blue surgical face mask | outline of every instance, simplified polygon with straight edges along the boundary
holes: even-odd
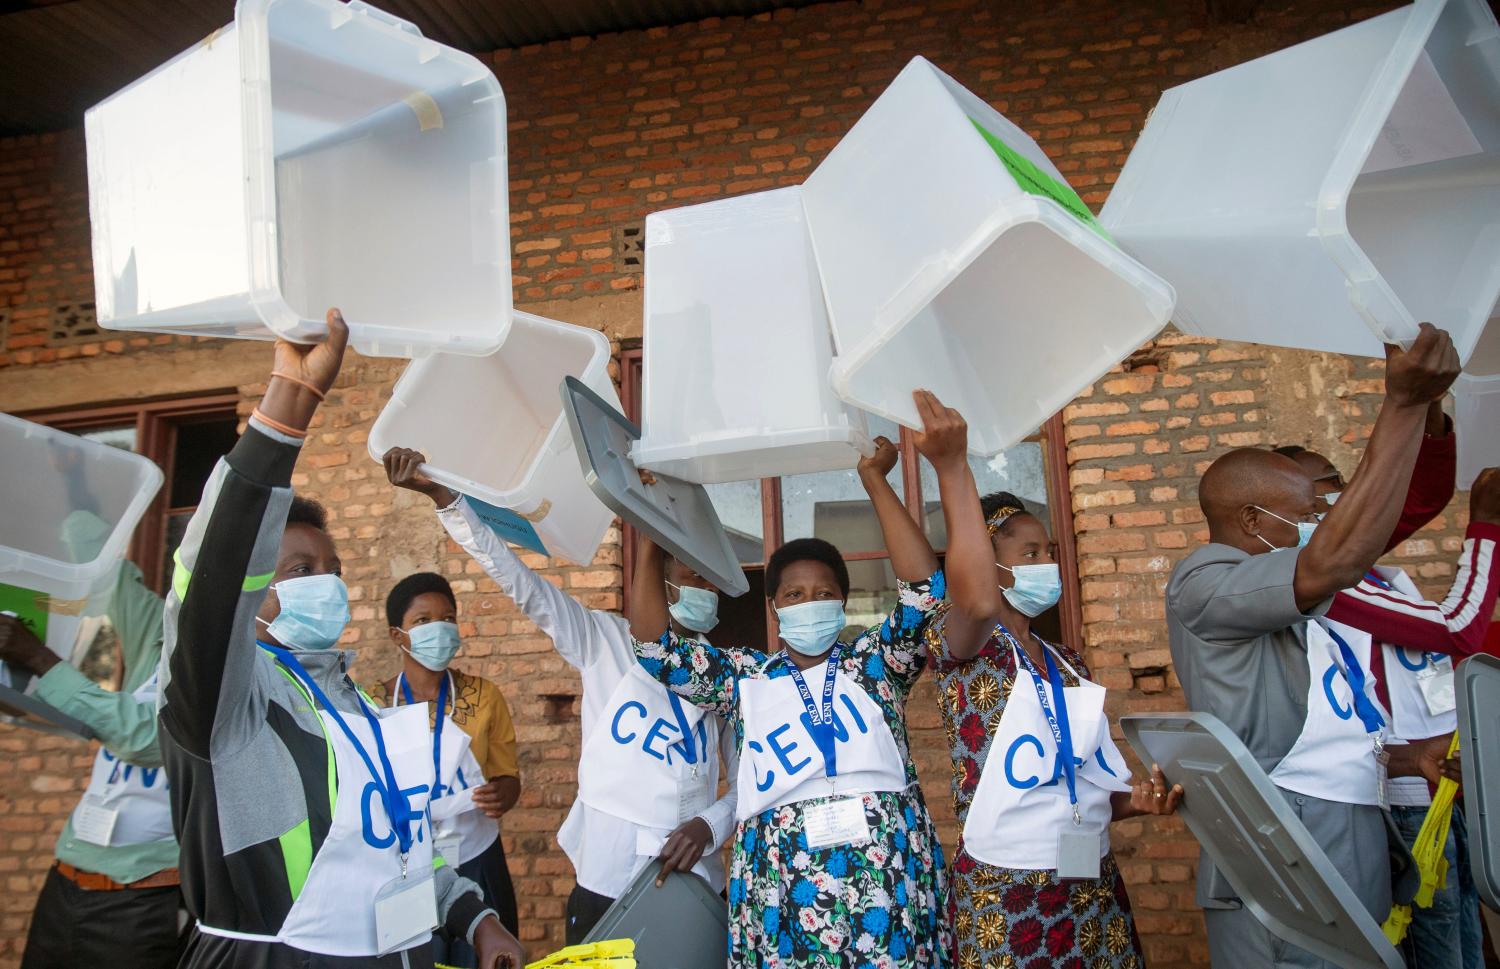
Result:
[[[718,622],[719,596],[715,591],[691,586],[679,586],[667,582],[668,587],[677,590],[678,598],[676,602],[669,605],[669,612],[672,618],[684,627],[692,631],[705,634],[713,629]]]
[[[1317,526],[1317,522],[1292,522],[1260,506],[1251,506],[1264,513],[1295,527],[1298,532],[1298,542],[1295,547],[1300,549],[1308,544]],[[1258,534],[1257,537],[1273,551],[1280,549]]]
[[[1041,563],[1009,567],[996,563],[1001,568],[1013,574],[1014,585],[1001,591],[1012,606],[1028,617],[1035,617],[1055,605],[1060,598],[1062,589],[1059,567],[1056,563]]]
[[[328,573],[284,579],[271,587],[278,597],[281,612],[267,626],[267,631],[282,644],[290,648],[306,650],[324,650],[334,646],[350,620],[347,586],[337,574]]]
[[[432,672],[443,672],[461,647],[461,640],[458,627],[455,623],[446,621],[432,621],[415,626],[406,632],[410,646],[408,651],[415,661]]]
[[[776,609],[780,637],[790,648],[803,655],[818,656],[830,650],[846,624],[844,604],[841,600],[831,599],[808,602]]]

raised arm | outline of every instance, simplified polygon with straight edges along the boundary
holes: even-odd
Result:
[[[914,435],[916,448],[932,464],[936,473],[948,540],[945,567],[949,607],[942,621],[945,649],[951,658],[964,661],[977,654],[989,637],[1004,602],[994,550],[984,518],[977,485],[967,459],[967,426],[958,411],[943,406],[933,393],[919,389],[914,395],[924,429]]]
[[[1294,581],[1295,601],[1304,612],[1314,609],[1336,593],[1357,584],[1382,553],[1397,524],[1426,423],[1429,403],[1442,398],[1460,371],[1459,359],[1448,334],[1424,322],[1419,336],[1409,350],[1387,348],[1386,397],[1357,470],[1298,558]]]
[[[666,553],[638,528],[636,534],[634,564],[628,617],[633,638],[642,643],[658,642],[669,629],[670,619],[666,594]]]
[[[426,458],[414,449],[392,448],[382,458],[391,484],[426,495],[435,503],[440,521],[452,539],[470,555],[554,645],[563,659],[580,669],[592,662],[607,642],[610,627],[618,627],[618,616],[588,608],[529,568],[511,548],[480,519],[466,499],[429,478],[419,470]]]
[[[256,683],[256,612],[275,573],[285,519],[291,500],[290,477],[308,427],[321,400],[338,374],[348,337],[347,327],[337,309],[327,312],[327,341],[309,346],[278,339],[269,386],[239,441],[213,472],[178,553],[166,609],[162,666],[162,725],[186,752],[206,759],[210,754],[210,741],[216,729],[254,731],[264,725],[264,695]]]
[[[897,464],[899,453],[893,442],[882,436],[875,439],[877,449],[873,455],[861,458],[858,464],[858,474],[876,514],[897,579],[912,583],[924,581],[937,572],[938,560],[919,523],[909,512],[885,477]]]

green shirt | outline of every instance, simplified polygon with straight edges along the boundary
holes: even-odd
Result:
[[[131,693],[156,672],[162,647],[162,600],[145,587],[139,568],[126,561],[121,568],[108,613],[120,640],[126,677],[122,692],[103,690],[70,665],[58,664],[36,681],[35,697],[91,727],[114,756],[123,761],[148,768],[161,767],[162,761],[157,739],[158,721],[155,701],[139,702]],[[71,815],[56,844],[55,858],[83,870],[103,874],[118,882],[127,884],[178,864],[178,845],[174,838],[141,845],[103,847],[75,837]]]

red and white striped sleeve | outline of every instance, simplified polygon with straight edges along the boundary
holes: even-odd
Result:
[[[1493,569],[1500,526],[1476,521],[1469,526],[1457,564],[1456,578],[1446,597],[1440,603],[1411,596],[1366,579],[1357,586],[1337,594],[1326,618],[1369,632],[1376,640],[1411,649],[1448,654],[1456,659],[1482,652],[1496,602],[1497,584]]]

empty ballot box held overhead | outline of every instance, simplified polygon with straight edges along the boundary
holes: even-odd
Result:
[[[1487,360],[1483,373],[1500,373],[1500,331],[1489,325],[1500,290],[1500,30],[1485,0],[1421,0],[1414,4],[1168,90],[1154,109],[1101,214],[1101,223],[1125,249],[1168,279],[1178,292],[1177,326],[1204,336],[1379,357],[1383,342],[1410,342],[1423,320],[1449,330],[1463,361]]]
[[[96,651],[113,645],[107,630],[107,614],[121,566],[135,527],[162,484],[163,475],[154,463],[137,454],[0,413],[0,493],[6,497],[0,512],[0,612],[12,614],[67,663],[83,666]],[[23,691],[28,683],[17,671],[6,671],[0,684]]]
[[[339,305],[360,353],[416,357],[434,351],[485,355],[503,341],[511,312],[504,99],[495,75],[479,59],[422,37],[416,28],[358,0],[238,0],[234,22],[86,112],[85,127],[98,321],[106,328],[310,342],[321,337],[326,308]]]
[[[822,287],[807,230],[800,187],[790,187],[649,214],[645,224],[644,345],[641,437],[632,456],[639,466],[701,484],[853,468],[870,445],[864,415],[836,398],[827,379],[833,351]]]
[[[836,354],[830,375],[834,392],[845,402],[910,427],[920,426],[911,391],[928,388],[968,418],[972,451],[990,455],[1016,443],[1166,325],[1174,302],[1171,287],[1112,243],[1054,165],[1027,134],[920,56],[909,63],[806,181],[802,199],[827,302]]]
[[[576,377],[617,409],[620,405],[608,369],[611,346],[600,332],[516,311],[505,344],[487,356],[437,354],[409,364],[368,435],[368,451],[377,461],[392,446],[419,449],[428,460],[423,469],[432,479],[469,498],[481,518],[506,540],[531,550],[585,564],[591,562],[615,515],[598,500],[584,479],[558,391],[564,377]]]

